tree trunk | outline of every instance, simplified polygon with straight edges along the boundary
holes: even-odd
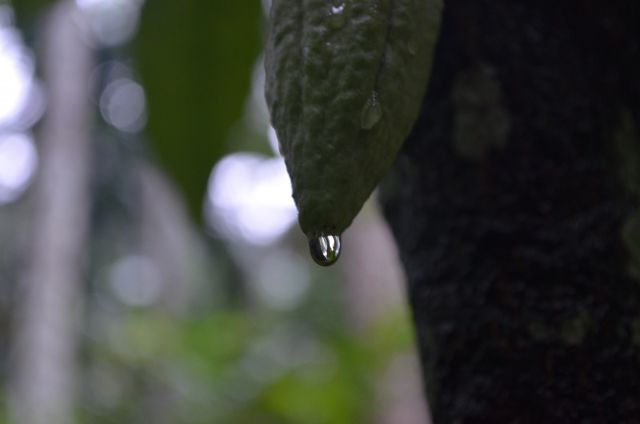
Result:
[[[48,107],[39,134],[41,164],[33,195],[33,210],[30,229],[31,249],[26,265],[20,302],[16,307],[14,330],[15,345],[11,367],[11,397],[9,406],[13,422],[17,424],[68,424],[74,422],[74,412],[77,328],[78,309],[84,265],[86,235],[89,216],[89,142],[93,110],[90,103],[88,83],[93,61],[91,49],[83,32],[83,19],[74,3],[68,0],[62,0],[55,5],[49,14],[43,38],[43,75],[48,91]]]
[[[388,184],[383,202],[406,268],[428,396],[435,423],[507,423],[640,422],[640,215],[637,210],[640,184],[640,3],[628,1],[568,1],[450,0],[446,4],[433,75],[418,124],[404,146]]]

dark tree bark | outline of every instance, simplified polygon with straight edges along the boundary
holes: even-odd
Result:
[[[640,3],[633,1],[448,0],[433,74],[418,124],[407,141],[384,192],[383,202],[405,265],[429,401],[435,423],[640,423],[640,220],[638,210],[640,171]]]

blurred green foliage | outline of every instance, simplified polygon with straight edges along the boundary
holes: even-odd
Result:
[[[159,160],[184,192],[192,214],[198,218],[202,211],[202,202],[212,165],[233,147],[226,145],[227,133],[235,121],[239,120],[251,82],[251,73],[261,46],[261,15],[260,2],[255,0],[232,1],[220,0],[191,0],[171,1],[153,0],[146,3],[143,10],[140,29],[136,42],[136,59],[148,97],[149,117],[148,128],[150,139]]]
[[[139,422],[136,417],[152,417],[146,400],[161,388],[170,394],[166,404],[154,407],[168,415],[171,423],[238,423],[345,424],[369,422],[373,411],[375,383],[392,357],[407,350],[410,338],[399,344],[395,338],[392,349],[386,350],[379,342],[386,338],[384,327],[392,326],[401,334],[409,334],[406,318],[389,320],[366,336],[352,334],[346,331],[327,337],[304,323],[282,316],[268,322],[257,321],[238,309],[210,312],[207,316],[180,320],[161,311],[138,312],[124,318],[120,328],[122,348],[115,349],[113,344],[93,346],[91,367],[108,369],[117,386],[124,388],[115,407],[100,407],[95,390],[87,390],[84,413],[86,423]]]
[[[8,2],[14,9],[18,23],[23,29],[31,29],[36,24],[41,13],[43,13],[47,6],[49,6],[54,3],[54,0],[9,0]],[[0,0],[0,5],[5,1]],[[31,31],[27,31],[28,34]]]

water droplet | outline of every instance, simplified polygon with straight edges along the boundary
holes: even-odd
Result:
[[[340,237],[336,235],[322,235],[309,240],[309,244],[310,254],[316,263],[322,266],[327,266],[331,265],[337,261],[340,255],[341,245]]]
[[[329,23],[332,28],[336,29],[340,28],[345,25],[347,17],[345,11],[346,7],[346,3],[342,2],[341,3],[330,6],[329,19]]]
[[[345,3],[340,3],[340,4],[332,6],[331,9],[331,13],[334,14],[340,14],[344,12],[345,7]]]
[[[367,101],[363,108],[361,115],[361,127],[366,130],[368,130],[372,128],[379,122],[382,117],[382,110],[375,91]]]

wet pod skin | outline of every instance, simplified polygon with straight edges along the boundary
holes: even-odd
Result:
[[[337,260],[340,252],[340,235],[348,227],[378,183],[387,172],[416,120],[428,79],[441,16],[442,0],[273,0],[270,15],[270,28],[265,51],[266,99],[292,183],[294,199],[298,209],[300,226],[309,239],[311,255],[320,265],[329,265]]]

